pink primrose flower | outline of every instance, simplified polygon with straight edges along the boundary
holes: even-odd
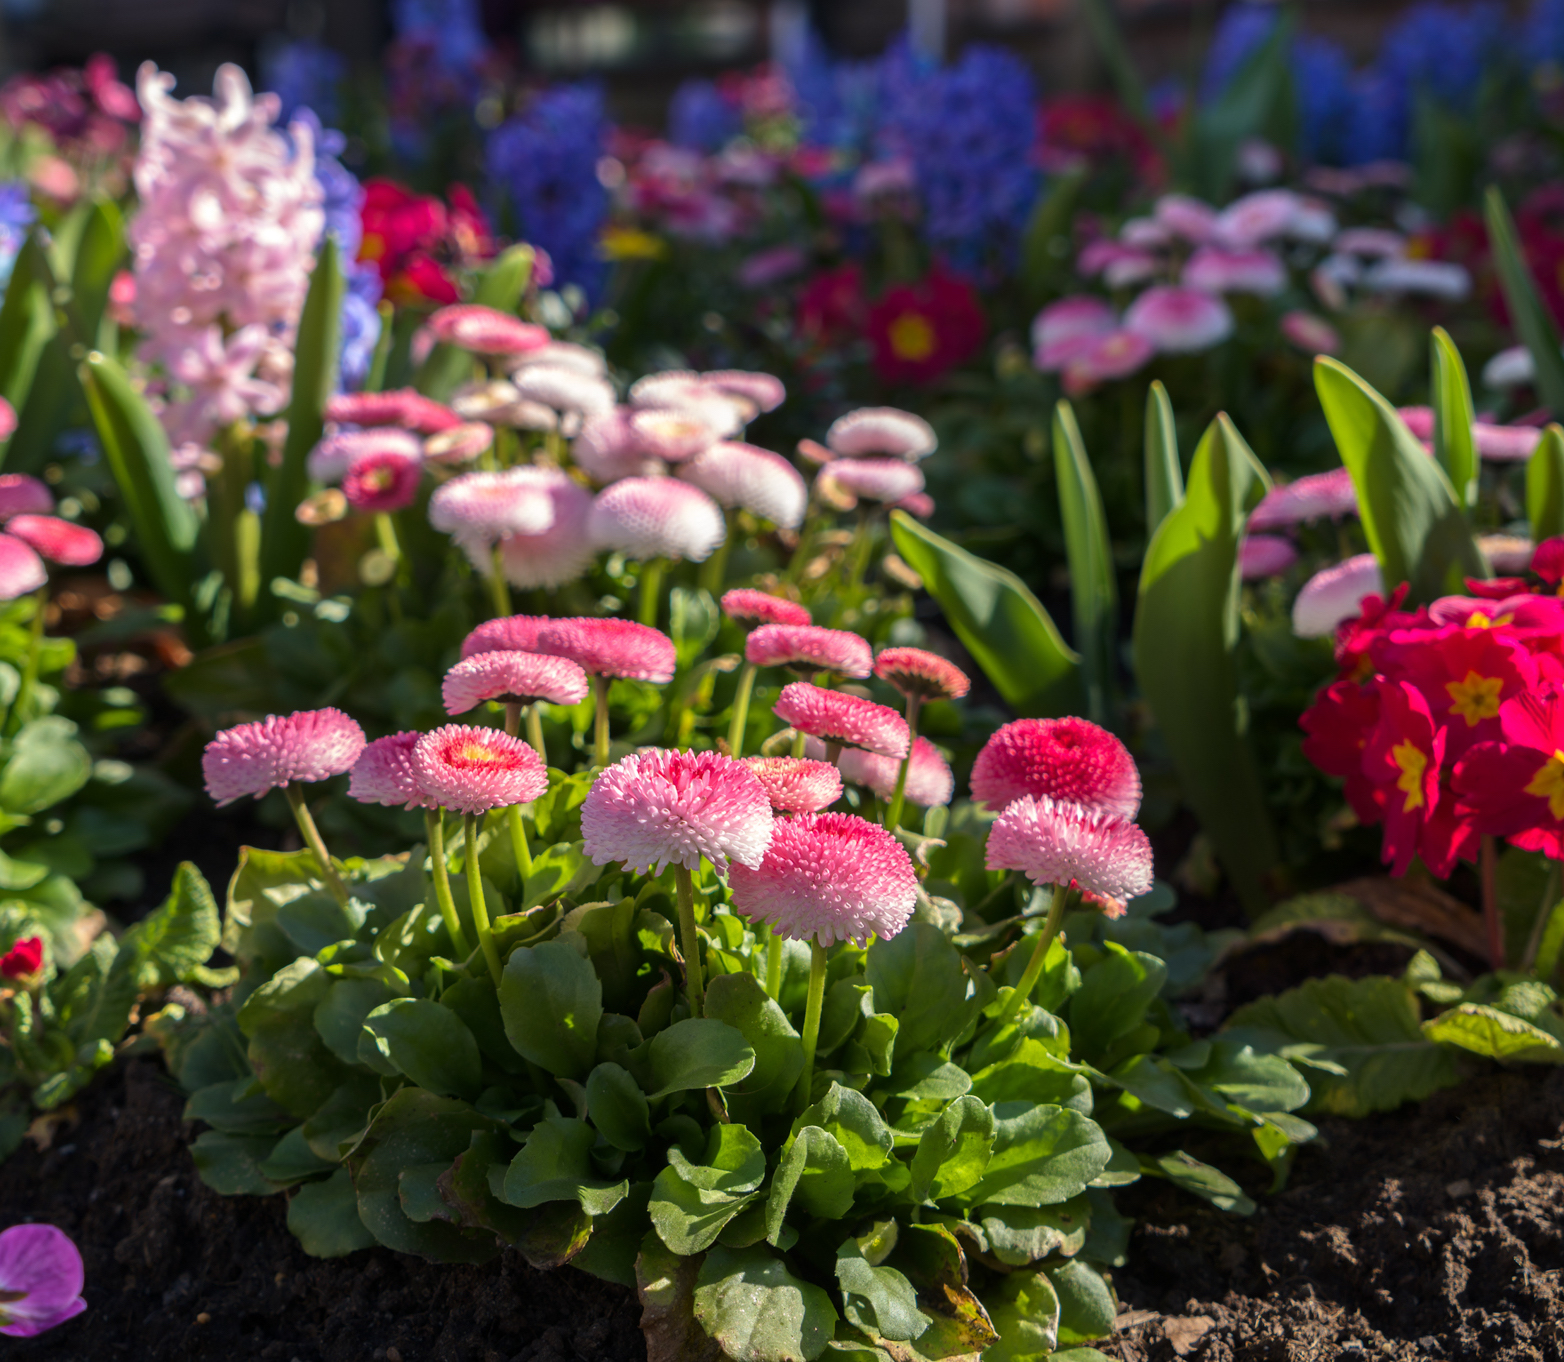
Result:
[[[412,504],[416,498],[422,475],[422,461],[409,459],[386,450],[357,460],[349,469],[342,482],[342,490],[350,506],[361,513],[386,513],[400,510]]]

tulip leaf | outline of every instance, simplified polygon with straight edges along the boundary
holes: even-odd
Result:
[[[1088,715],[1096,722],[1105,723],[1114,680],[1118,624],[1118,606],[1111,540],[1099,491],[1072,407],[1062,400],[1056,406],[1051,430],[1057,487],[1070,576],[1075,640],[1080,656]]]
[[[1184,501],[1184,482],[1173,409],[1165,387],[1160,380],[1155,380],[1148,389],[1144,432],[1144,472],[1146,515],[1146,530],[1148,541],[1168,515]]]
[[[1527,516],[1533,541],[1538,543],[1548,538],[1564,535],[1564,427],[1551,422],[1546,428],[1527,464],[1525,494]]]
[[[1264,472],[1226,415],[1219,415],[1204,434],[1192,460],[1185,500],[1165,518],[1149,544],[1142,569],[1132,637],[1135,674],[1172,759],[1182,789],[1249,913],[1259,913],[1266,902],[1265,879],[1279,857],[1277,840],[1265,808],[1264,792],[1247,734],[1246,710],[1239,696],[1235,652],[1238,641],[1238,543],[1244,519],[1268,486]]]
[[[1469,507],[1475,503],[1477,492],[1478,458],[1472,426],[1475,419],[1474,408],[1467,372],[1459,351],[1443,327],[1434,327],[1430,343],[1432,380],[1431,393],[1434,419],[1433,438],[1435,458],[1446,473],[1459,505]]]
[[[0,393],[19,414],[24,409],[43,351],[56,329],[53,307],[41,279],[40,246],[35,236],[29,236],[17,254],[0,309]]]
[[[1538,395],[1555,416],[1564,417],[1564,359],[1558,330],[1541,299],[1521,247],[1512,216],[1498,186],[1490,186],[1485,195],[1484,210],[1493,259],[1514,330],[1532,356]]]
[[[1024,717],[1055,717],[1078,711],[1084,698],[1080,657],[1065,644],[1048,612],[1017,576],[970,553],[924,527],[904,512],[891,512],[891,532],[900,555],[921,577],[958,637],[1012,709]]]

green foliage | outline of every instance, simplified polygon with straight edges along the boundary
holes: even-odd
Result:
[[[1564,354],[1561,350],[1559,332],[1540,297],[1526,261],[1510,211],[1498,186],[1489,186],[1484,197],[1484,214],[1495,267],[1514,329],[1533,359],[1536,389],[1544,404],[1554,412],[1564,412]]]
[[[1472,427],[1475,417],[1473,402],[1464,362],[1449,335],[1442,327],[1435,327],[1431,334],[1432,408],[1434,416],[1433,444],[1435,456],[1454,491],[1457,504],[1466,509],[1476,502],[1479,462]]]
[[[1537,542],[1564,534],[1564,427],[1551,422],[1544,430],[1536,448],[1527,463],[1525,485],[1525,507],[1533,538]]]
[[[1101,724],[1108,716],[1116,671],[1115,662],[1118,640],[1118,606],[1112,543],[1093,471],[1070,403],[1061,401],[1054,410],[1052,443],[1071,585],[1075,638],[1079,650],[1088,715]]]
[[[1184,481],[1173,408],[1165,387],[1158,379],[1148,387],[1144,437],[1144,469],[1146,530],[1149,537],[1154,534],[1169,514],[1184,502]]]

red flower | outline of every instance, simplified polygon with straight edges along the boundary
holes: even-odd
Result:
[[[1344,778],[1344,795],[1361,823],[1371,825],[1380,821],[1384,801],[1363,770],[1364,749],[1380,718],[1380,693],[1378,685],[1365,686],[1350,678],[1335,682],[1318,694],[1313,705],[1300,716],[1300,725],[1308,735],[1301,744],[1303,754],[1326,774]]]
[[[1374,673],[1368,656],[1374,645],[1389,629],[1407,627],[1417,623],[1421,616],[1400,611],[1399,607],[1409,591],[1409,584],[1403,583],[1395,588],[1388,598],[1373,593],[1364,598],[1358,619],[1345,621],[1338,629],[1335,658],[1341,676],[1364,680]]]
[[[1543,541],[1536,546],[1530,565],[1531,571],[1550,586],[1557,588],[1564,579],[1564,538],[1554,537]]]
[[[13,980],[27,977],[35,973],[41,968],[43,956],[43,942],[39,936],[18,940],[0,959],[0,977]]]
[[[1437,722],[1448,727],[1449,754],[1456,759],[1477,742],[1498,738],[1500,703],[1536,686],[1537,666],[1524,650],[1500,631],[1448,629],[1414,644],[1391,642],[1385,646],[1386,672],[1397,671],[1420,690]]]
[[[395,301],[449,303],[459,300],[459,292],[448,270],[493,255],[494,244],[487,220],[466,186],[452,186],[449,207],[437,198],[419,195],[385,178],[367,181],[361,212],[362,236],[359,259],[375,263],[388,295]]]
[[[984,339],[985,323],[974,291],[970,285],[936,265],[919,285],[894,285],[868,310],[867,327],[876,372],[885,383],[927,384],[975,354]]]
[[[1479,833],[1509,837],[1512,844],[1527,850],[1540,850],[1555,858],[1564,859],[1564,696],[1556,685],[1543,691],[1520,695],[1502,704],[1499,717],[1503,740],[1476,744],[1455,768],[1453,785],[1464,811],[1470,814]]]
[[[1384,859],[1397,877],[1405,874],[1414,855],[1423,849],[1420,844],[1440,796],[1440,769],[1444,756],[1446,733],[1435,726],[1427,701],[1415,687],[1405,682],[1384,683],[1380,688],[1381,716],[1364,749],[1363,774],[1384,793]]]
[[[856,337],[862,330],[866,317],[866,304],[861,267],[854,262],[819,273],[805,286],[800,295],[797,322],[800,333],[811,342],[826,345]]]

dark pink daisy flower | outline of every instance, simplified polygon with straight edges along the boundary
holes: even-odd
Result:
[[[1145,832],[1132,822],[1069,802],[1027,795],[1008,805],[993,826],[987,842],[986,864],[989,869],[1019,870],[1036,884],[1078,888],[1098,901],[1111,917],[1121,914],[1127,901],[1150,891],[1153,880],[1153,853]]]
[[[453,715],[467,712],[488,701],[526,705],[539,701],[573,706],[586,696],[589,681],[581,667],[568,658],[529,652],[489,651],[467,658],[448,671],[442,682],[442,695],[447,712]]]
[[[429,318],[428,327],[438,341],[481,354],[492,355],[515,355],[541,349],[549,344],[551,338],[547,328],[522,321],[513,315],[478,304],[454,304],[439,309]]]
[[[750,588],[735,588],[723,593],[720,604],[725,614],[746,629],[751,629],[761,624],[779,624],[805,626],[811,624],[811,616],[807,608],[795,602]]]
[[[895,507],[923,520],[931,519],[935,511],[935,501],[925,492],[916,492],[902,498],[895,503]]]
[[[15,431],[18,423],[17,414],[12,404],[4,398],[0,398],[0,441],[8,440]]]
[[[553,621],[547,616],[514,615],[485,621],[470,632],[461,644],[461,658],[466,659],[485,652],[500,651],[535,652],[540,631]]]
[[[746,639],[746,660],[760,667],[785,666],[804,676],[823,671],[854,678],[868,677],[873,665],[873,653],[867,641],[856,633],[811,625],[766,624],[755,629]]]
[[[933,452],[938,444],[933,429],[923,418],[899,409],[882,407],[857,409],[837,419],[827,431],[826,444],[835,455],[854,458],[886,456],[912,462],[922,459]]]
[[[397,426],[424,435],[430,435],[460,424],[462,418],[449,407],[409,388],[372,393],[337,393],[327,400],[324,419],[332,423],[371,427]]]
[[[219,733],[207,746],[202,757],[206,790],[221,807],[246,795],[259,796],[294,782],[319,782],[352,769],[366,744],[362,729],[352,718],[333,707],[242,724]]]
[[[748,757],[744,762],[755,774],[766,791],[775,812],[792,814],[820,812],[842,796],[842,776],[837,767],[826,761],[804,757]]]
[[[405,731],[372,741],[366,745],[353,766],[348,794],[361,802],[412,809],[436,807],[436,801],[432,800],[419,782],[412,760],[413,749],[421,736],[418,731]]]
[[[675,648],[671,639],[659,630],[632,621],[615,618],[569,618],[549,621],[540,632],[536,642],[536,651],[572,659],[591,675],[664,684],[672,679],[677,665]]]
[[[734,866],[759,866],[772,837],[773,814],[764,786],[746,764],[718,753],[647,749],[624,758],[599,774],[581,808],[581,824],[586,853],[597,864],[621,863],[638,873],[660,873],[671,863],[693,871],[704,856],[722,874]]]
[[[874,662],[874,673],[908,698],[923,701],[961,698],[970,690],[970,678],[951,662],[929,651],[912,647],[892,647],[881,650]]]
[[[54,510],[54,499],[47,486],[40,480],[27,474],[9,473],[0,475],[0,522],[19,514],[47,514]]]
[[[920,807],[926,808],[949,804],[954,791],[954,774],[948,762],[928,739],[920,736],[914,740],[904,795],[905,799]],[[855,748],[844,748],[836,762],[844,779],[868,788],[881,799],[889,801],[893,798],[900,770],[900,760]]]
[[[37,590],[47,583],[47,570],[42,560],[32,548],[19,539],[0,533],[0,600],[10,600]]]
[[[89,566],[101,558],[104,546],[98,534],[90,528],[52,516],[21,514],[13,517],[5,523],[5,533],[23,541],[46,559],[68,566]]]
[[[784,529],[795,529],[801,524],[807,507],[808,489],[800,473],[783,456],[742,442],[724,441],[710,446],[679,467],[677,476],[701,488],[723,507],[743,509]]]
[[[1025,796],[1046,796],[1124,819],[1133,819],[1140,805],[1141,781],[1133,758],[1117,737],[1089,721],[1075,716],[1055,719],[1021,719],[1002,726],[989,739],[975,761],[970,784],[974,801],[995,810]]]
[[[415,501],[422,476],[422,463],[385,451],[370,455],[355,462],[348,470],[342,482],[342,491],[350,506],[362,513],[389,513],[403,509]]]
[[[899,759],[907,754],[911,738],[905,718],[888,707],[840,692],[828,690],[807,682],[794,682],[784,687],[772,712],[797,731],[819,738],[825,743],[855,746]]]
[[[841,941],[866,942],[870,936],[892,938],[909,922],[916,901],[917,879],[907,852],[891,833],[852,814],[821,813],[776,820],[769,849],[757,868],[734,865],[729,880],[734,907],[750,919],[769,923],[776,935],[795,940],[815,941],[827,947]]]
[[[592,506],[588,525],[591,542],[602,548],[616,550],[642,562],[655,558],[671,558],[697,562],[705,560],[726,537],[726,525],[720,508],[704,491],[687,483],[667,477],[631,477],[615,482],[598,494]]]
[[[530,746],[496,728],[448,725],[421,736],[412,750],[412,765],[420,786],[437,805],[467,815],[478,815],[499,808],[529,803],[545,794],[549,780],[543,761]]]

